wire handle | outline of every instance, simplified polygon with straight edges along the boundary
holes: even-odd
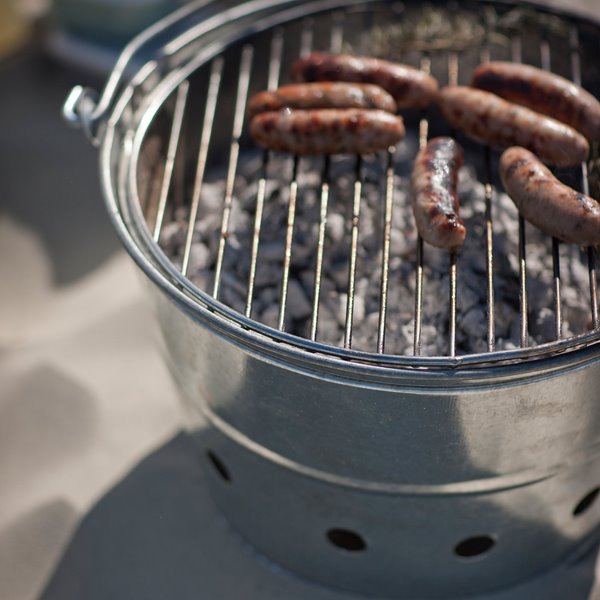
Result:
[[[181,34],[183,24],[188,23],[188,18],[196,12],[199,20],[205,21],[217,11],[223,8],[223,2],[218,0],[198,0],[175,11],[137,35],[122,51],[111,73],[101,94],[92,89],[81,86],[75,86],[68,95],[62,110],[63,117],[72,127],[81,128],[94,147],[99,145],[101,136],[101,126],[105,122],[119,92],[129,83],[129,75],[135,71],[134,67],[158,56],[166,57],[168,53],[164,52],[165,43]]]
[[[62,110],[63,119],[71,126],[77,128],[81,128],[90,142],[95,146],[99,144],[96,127],[91,118],[96,108],[99,96],[98,92],[92,89],[77,85],[69,93],[64,103]]]
[[[280,14],[288,19],[298,18],[310,11],[313,5],[324,11],[338,8],[371,3],[378,0],[317,0],[307,3],[303,0],[253,0],[241,3],[237,0],[198,0],[184,6],[156,23],[135,37],[124,49],[118,59],[101,94],[77,85],[69,94],[63,108],[63,116],[71,126],[82,128],[92,144],[99,146],[102,135],[102,126],[106,121],[120,92],[127,86],[135,84],[136,73],[147,64],[170,69],[169,59],[185,49],[192,54],[195,41],[202,38],[208,47],[211,35],[213,43],[220,40],[228,26],[233,30],[237,28],[236,23],[245,19],[249,21],[244,33],[250,33],[268,25],[265,20],[272,12],[274,5],[290,10]]]

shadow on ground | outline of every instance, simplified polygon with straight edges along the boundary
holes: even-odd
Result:
[[[139,464],[94,507],[81,523],[40,600],[164,600],[170,598],[180,600],[282,600],[341,600],[357,597],[315,586],[292,576],[257,554],[231,530],[208,496],[200,456],[190,438],[180,434]],[[579,600],[599,597],[592,592],[597,548],[593,548],[555,571],[524,586],[486,597],[492,600]]]
[[[72,86],[78,82],[99,89],[103,83],[93,76],[70,70],[53,62],[32,45],[0,63],[1,94],[0,99],[0,159],[2,166],[2,194],[0,200],[0,216],[6,215],[27,229],[35,231],[41,239],[51,265],[54,283],[58,286],[68,285],[103,263],[120,248],[108,218],[100,190],[98,170],[98,152],[85,139],[81,131],[71,131],[61,117],[62,105]]]

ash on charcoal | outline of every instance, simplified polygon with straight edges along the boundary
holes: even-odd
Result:
[[[356,190],[356,157],[331,157],[329,177],[329,196],[318,320],[317,341],[343,346],[347,312],[353,198]],[[409,137],[397,148],[395,168],[385,353],[412,354],[413,346],[417,233],[410,205],[410,172],[415,140]],[[461,212],[469,232],[457,259],[457,354],[486,352],[487,348],[487,301],[485,236],[485,194],[474,168],[468,165],[461,170],[459,184]],[[352,342],[355,349],[374,352],[376,348],[379,317],[385,191],[386,157],[376,156],[363,159]],[[310,336],[321,197],[323,158],[303,158],[299,160],[297,180],[298,187],[291,253],[285,327],[288,332],[304,337]],[[273,152],[269,164],[251,317],[276,328],[279,313],[290,195],[291,157]],[[223,264],[220,300],[241,314],[245,311],[258,186],[262,170],[262,153],[247,152],[240,155]],[[508,196],[495,190],[492,208],[496,348],[503,350],[520,346],[518,233],[516,208]],[[421,350],[423,356],[449,355],[449,254],[424,244],[423,316]],[[552,341],[556,336],[550,239],[527,225],[527,283],[530,344]],[[219,243],[225,190],[222,180],[211,182],[210,175],[203,187],[190,258],[189,278],[201,289],[210,291]],[[588,273],[584,255],[576,247],[560,244],[564,337],[584,332],[590,325]],[[161,245],[176,265],[181,263],[187,228],[186,209],[180,207],[161,233]]]

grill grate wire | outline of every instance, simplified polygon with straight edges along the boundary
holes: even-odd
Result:
[[[494,192],[492,184],[491,150],[489,146],[484,147],[484,162],[485,176],[484,187],[485,209],[485,237],[486,259],[486,289],[487,309],[486,313],[487,335],[487,346],[488,352],[493,352],[495,348],[494,293],[493,270],[494,266],[493,259],[493,233],[492,210],[493,196]],[[485,44],[480,53],[480,62],[485,63],[490,61],[490,50],[488,44]]]
[[[424,245],[422,237],[418,234],[417,241],[417,255],[415,279],[415,306],[414,329],[414,337],[413,352],[415,356],[421,356],[421,338],[423,307],[423,275],[424,253]],[[423,113],[419,123],[419,150],[423,149],[427,144],[429,128],[429,122],[426,113]],[[426,73],[429,73],[431,69],[431,62],[429,56],[425,55],[420,59],[420,69]]]
[[[177,149],[180,140],[186,102],[189,90],[189,84],[186,80],[178,87],[172,125],[169,140],[165,167],[158,205],[158,209],[153,234],[153,238],[155,242],[159,241],[161,231],[164,219],[168,196],[171,185]]]
[[[218,300],[219,294],[225,249],[226,245],[233,200],[234,185],[240,150],[240,140],[244,123],[245,111],[250,80],[250,73],[252,65],[254,51],[252,46],[246,45],[242,50],[241,63],[237,88],[234,118],[226,183],[226,189],[218,250],[215,269],[215,276],[213,288],[213,297]]]
[[[268,162],[270,157],[270,152],[264,149],[262,160],[261,175],[258,183],[251,253],[245,314],[249,319],[251,316],[257,264],[260,236],[266,191]],[[269,66],[269,72],[267,88],[274,91],[278,86],[281,68],[283,45],[283,34],[282,30],[275,30],[271,43]]]
[[[193,190],[185,243],[181,270],[183,275],[187,275],[194,230],[197,218],[207,160],[209,146],[214,122],[217,100],[222,77],[224,62],[222,58],[217,58],[212,63],[207,96],[207,101],[205,111]]]
[[[527,347],[529,341],[528,326],[527,278],[526,251],[526,239],[525,220],[519,212],[518,219],[519,257],[519,279],[520,289],[519,293],[520,311],[520,341],[521,347]],[[522,62],[522,41],[521,37],[516,37],[511,40],[511,57],[513,62],[518,63]]]
[[[596,265],[595,253],[593,247],[587,247],[587,254],[589,279],[592,325],[592,329],[598,329],[599,325],[598,316],[597,286]],[[581,85],[582,81],[581,76],[581,64],[579,38],[579,34],[577,28],[573,25],[570,30],[571,77],[575,84]],[[581,186],[583,193],[589,195],[589,181],[587,164],[582,161],[581,168]]]
[[[559,247],[559,240],[552,236],[552,252],[553,274],[554,314],[555,312],[555,333],[557,341],[562,338],[562,321],[561,298],[560,260]],[[551,72],[551,56],[550,45],[547,39],[542,39],[540,46],[541,68],[546,71]]]

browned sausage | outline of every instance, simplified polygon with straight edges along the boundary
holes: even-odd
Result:
[[[512,102],[522,105],[566,123],[580,132],[590,141],[600,140],[600,102],[585,90],[564,78],[528,65],[506,62],[490,62],[480,65],[474,72],[471,85],[498,95]]]
[[[397,144],[405,135],[402,118],[380,110],[352,109],[329,109],[295,110],[289,109],[260,113],[253,118],[250,124],[250,133],[259,144],[269,149],[300,154],[370,153]]]
[[[534,154],[521,147],[511,147],[502,154],[500,162],[500,172],[505,189],[525,219],[546,233],[565,241],[585,246],[600,244],[600,204],[584,194],[576,191],[557,180],[546,166],[542,164]]]
[[[450,125],[462,130],[470,137],[481,143],[501,148],[516,145],[527,147],[534,152],[545,162],[558,166],[575,166],[588,157],[589,145],[586,139],[571,127],[565,124],[521,106],[509,102],[491,93],[467,87],[453,86],[441,89],[438,99],[439,109]]]
[[[466,234],[464,223],[459,214],[459,204],[457,190],[458,173],[464,161],[464,151],[456,141],[448,137],[439,137],[431,140],[417,155],[412,172],[411,183],[412,191],[411,200],[418,231],[424,240],[437,247],[456,250],[463,244]]]
[[[251,99],[248,105],[248,114],[250,118],[258,113],[289,108],[301,109],[324,108],[354,108],[379,109],[395,114],[396,106],[394,99],[384,90],[377,85],[339,82],[321,82],[319,83],[308,83],[283,86],[274,91],[264,91],[257,94]]]
[[[296,81],[335,81],[358,82],[375,84],[383,88],[393,96],[399,109],[410,108],[425,108],[434,100],[438,89],[437,81],[429,75],[417,69],[404,65],[374,58],[348,55],[338,55],[319,52],[315,52],[298,60],[292,65],[292,78]]]

